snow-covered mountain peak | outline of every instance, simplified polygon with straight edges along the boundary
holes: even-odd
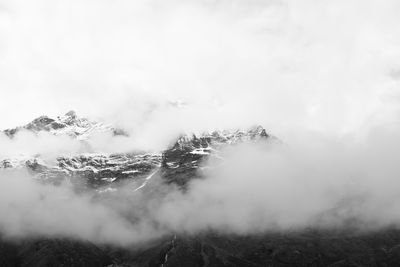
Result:
[[[193,148],[213,146],[221,144],[234,144],[242,142],[255,141],[266,139],[270,137],[262,126],[258,125],[245,130],[240,129],[228,130],[215,130],[211,132],[207,132],[199,135],[193,134],[186,134],[179,137],[174,145],[174,148]]]
[[[77,115],[75,111],[68,111],[64,116],[59,116],[55,119],[51,118],[47,116],[41,116],[35,119],[31,122],[23,126],[17,127],[13,129],[9,129],[4,131],[7,136],[12,137],[18,132],[22,130],[27,130],[32,132],[37,133],[45,131],[55,135],[65,135],[76,138],[79,140],[84,140],[90,137],[90,135],[97,133],[101,133],[108,132],[115,135],[120,135],[122,134],[127,135],[123,131],[101,122],[91,120],[87,118],[82,118]]]
[[[79,124],[80,121],[82,121],[82,119],[79,119],[75,111],[72,110],[66,113],[66,114],[62,116],[58,116],[57,119],[61,122],[68,125]],[[83,119],[86,120],[88,119]]]
[[[128,179],[141,181],[158,169],[167,182],[173,182],[183,186],[192,178],[198,177],[201,164],[206,159],[210,157],[220,157],[221,150],[226,146],[249,142],[268,141],[270,137],[262,126],[257,125],[246,130],[241,129],[225,130],[216,130],[199,134],[185,134],[177,138],[173,145],[166,149],[157,153],[148,153],[144,152],[108,154],[102,153],[98,154],[90,153],[85,154],[80,153],[68,155],[59,154],[55,159],[48,159],[42,155],[23,155],[13,158],[0,158],[0,169],[7,169],[26,168],[39,178],[46,181],[60,181],[71,178],[82,179],[87,182],[88,186],[100,189],[104,186],[110,186],[116,182]],[[41,116],[23,126],[3,131],[11,138],[21,130],[30,131],[36,134],[46,132],[57,136],[64,135],[80,140],[85,144],[89,141],[91,136],[97,133],[107,132],[116,135],[127,135],[122,131],[104,123],[80,117],[73,110],[54,119],[47,116]]]

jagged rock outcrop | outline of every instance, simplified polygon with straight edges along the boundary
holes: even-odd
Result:
[[[226,146],[246,142],[254,142],[265,141],[271,138],[262,126],[256,126],[246,130],[227,130],[215,131],[198,135],[182,135],[167,149],[158,153],[147,153],[101,154],[91,153],[69,156],[61,155],[54,161],[50,162],[42,159],[40,155],[31,156],[25,155],[18,158],[12,158],[0,159],[0,169],[26,168],[36,177],[42,181],[58,184],[66,179],[71,180],[78,179],[80,185],[84,184],[89,188],[98,188],[102,190],[106,187],[125,179],[143,179],[159,167],[163,178],[168,183],[174,183],[184,187],[189,180],[200,176],[199,167],[201,163],[211,155],[217,155],[219,150]],[[36,133],[44,131],[57,135],[66,135],[83,140],[89,138],[91,134],[98,132],[111,131],[115,134],[119,133],[124,134],[123,130],[84,118],[79,118],[73,110],[62,116],[52,119],[46,116],[42,116],[23,126],[4,131],[11,136],[23,129]]]
[[[214,131],[210,133],[205,133],[199,136],[194,135],[183,135],[179,137],[172,147],[166,150],[162,154],[162,166],[163,178],[170,183],[175,183],[184,187],[189,180],[201,176],[199,169],[200,164],[211,155],[217,155],[224,146],[237,144],[245,142],[261,142],[269,140],[270,136],[262,126],[251,127],[249,130],[232,130]]]
[[[36,133],[43,131],[51,133],[55,135],[66,135],[80,140],[84,140],[94,133],[103,132],[109,132],[115,135],[127,135],[127,133],[121,129],[113,127],[104,123],[90,120],[86,118],[81,118],[77,116],[76,112],[72,111],[68,111],[64,116],[59,116],[55,119],[51,118],[47,116],[41,116],[35,119],[31,122],[23,126],[20,126],[12,129],[8,129],[3,131],[5,134],[11,138],[15,136],[18,132],[23,130],[27,130],[31,132]]]

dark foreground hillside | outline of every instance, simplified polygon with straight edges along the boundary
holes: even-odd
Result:
[[[130,266],[179,266],[184,267],[191,266],[195,267],[244,266],[254,267],[259,266],[336,266],[400,266],[400,231],[394,230],[383,230],[378,232],[368,233],[347,233],[312,231],[306,231],[301,233],[279,234],[265,234],[261,236],[227,236],[210,233],[193,236],[171,236],[153,243],[138,247],[124,248],[99,246],[86,242],[61,239],[48,239],[13,242],[2,240],[0,244],[0,266],[8,267],[25,266]]]

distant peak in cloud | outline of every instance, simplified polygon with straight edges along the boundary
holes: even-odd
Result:
[[[215,146],[219,146],[223,144],[235,144],[244,142],[255,141],[259,141],[266,140],[271,137],[261,125],[257,125],[250,128],[246,130],[241,129],[225,130],[216,130],[196,135],[195,133],[182,135],[177,139],[172,148],[177,149],[185,150],[189,149],[191,154],[209,154],[211,147]]]
[[[75,111],[73,110],[70,111],[65,114],[66,117],[70,117],[72,119],[76,119],[77,117],[77,115]]]
[[[87,139],[91,135],[95,133],[104,132],[110,132],[114,135],[127,135],[127,133],[121,129],[119,129],[105,123],[78,116],[75,111],[71,110],[64,115],[63,116],[59,116],[55,119],[49,117],[45,115],[40,116],[29,123],[25,125],[10,129],[3,130],[7,136],[11,138],[15,136],[15,134],[23,130],[27,130],[34,133],[44,132],[48,132],[55,135],[64,135],[72,137],[81,140]]]

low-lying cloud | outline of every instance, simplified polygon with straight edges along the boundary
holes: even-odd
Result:
[[[397,211],[400,207],[400,199],[398,191],[400,167],[396,162],[399,156],[400,143],[397,139],[398,133],[381,132],[377,135],[368,137],[365,143],[356,143],[343,140],[334,140],[320,139],[316,136],[302,139],[300,143],[268,145],[264,147],[258,144],[244,145],[227,149],[224,154],[225,162],[209,172],[206,179],[193,181],[187,194],[177,193],[169,196],[170,200],[163,205],[158,216],[177,231],[184,229],[189,233],[206,229],[216,229],[224,232],[245,234],[279,230],[299,230],[311,227],[320,228],[341,228],[345,229],[349,226],[364,230],[400,225],[400,218]]]
[[[0,232],[8,238],[45,237],[68,237],[102,243],[127,244],[148,240],[155,235],[150,226],[138,222],[134,223],[106,205],[94,201],[92,193],[79,194],[74,191],[72,185],[67,183],[58,186],[41,184],[28,174],[22,171],[4,171],[0,171],[0,185],[1,189],[0,204]]]
[[[65,134],[55,135],[49,132],[43,131],[36,133],[26,130],[19,131],[11,138],[6,135],[2,132],[0,132],[0,159],[22,159],[40,155],[42,158],[53,159],[60,156],[76,155],[82,153],[115,153],[128,152],[136,150],[141,147],[134,144],[130,138],[125,136],[114,136],[112,132],[96,133],[85,140],[80,140],[74,137],[69,136]]]
[[[400,207],[400,198],[398,192],[400,168],[398,162],[400,147],[398,128],[380,127],[367,134],[363,142],[352,139],[330,139],[316,135],[303,136],[298,143],[265,143],[243,144],[226,148],[220,155],[224,160],[210,158],[204,166],[212,167],[203,169],[204,178],[190,181],[187,191],[179,190],[176,186],[164,184],[159,173],[142,189],[135,191],[139,184],[135,181],[121,184],[118,191],[101,195],[88,191],[78,193],[67,183],[60,186],[42,184],[25,174],[2,171],[0,178],[0,230],[10,237],[49,236],[64,236],[88,240],[95,242],[125,245],[148,241],[170,233],[183,233],[194,234],[209,230],[240,234],[256,234],[268,231],[299,230],[312,227],[323,228],[345,228],[351,226],[363,230],[368,230],[400,225],[400,217],[397,211]]]

